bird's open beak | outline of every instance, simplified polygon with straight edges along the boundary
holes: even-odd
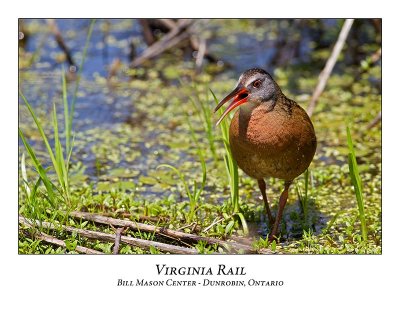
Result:
[[[229,112],[240,105],[247,102],[248,90],[244,87],[239,85],[219,103],[214,110],[214,113],[223,105],[227,102],[233,98],[233,100],[218,120],[216,124],[218,126],[220,123]]]

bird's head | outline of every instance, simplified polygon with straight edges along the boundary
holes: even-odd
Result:
[[[280,90],[279,88],[268,73],[262,69],[254,68],[245,71],[240,77],[235,89],[222,100],[219,103],[214,110],[215,113],[223,104],[233,99],[227,108],[218,120],[217,126],[229,112],[240,105],[247,103],[251,103],[256,105],[266,102],[275,101],[277,94]]]

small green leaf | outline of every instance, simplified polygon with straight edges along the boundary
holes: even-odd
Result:
[[[226,236],[228,233],[229,235],[232,230],[235,223],[234,219],[233,221],[232,219],[231,222],[230,220],[225,228],[225,232]]]
[[[63,242],[65,242],[67,250],[69,251],[73,251],[75,250],[77,246],[78,240],[71,240],[67,239]]]

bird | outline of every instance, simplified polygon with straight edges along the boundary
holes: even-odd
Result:
[[[217,127],[225,117],[233,110],[238,107],[231,121],[229,129],[229,142],[232,155],[238,166],[249,176],[257,180],[259,189],[263,199],[265,211],[270,225],[269,239],[277,239],[277,234],[287,200],[290,186],[296,177],[302,174],[309,166],[316,152],[317,140],[314,128],[310,118],[306,112],[299,104],[285,96],[281,89],[268,72],[260,68],[251,68],[241,74],[234,90],[221,100],[214,109],[215,114],[226,102],[231,102],[216,123]],[[284,189],[280,195],[276,218],[272,214],[266,193],[266,184],[264,179],[270,177],[284,180]]]

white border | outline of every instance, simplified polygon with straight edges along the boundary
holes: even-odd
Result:
[[[11,307],[49,308],[60,307],[93,307],[104,308],[149,306],[168,308],[232,306],[236,308],[252,306],[286,308],[290,306],[296,308],[378,308],[390,304],[398,304],[396,294],[398,286],[399,266],[394,260],[398,260],[397,231],[399,212],[397,192],[398,182],[396,175],[398,171],[399,150],[397,133],[399,120],[398,65],[399,50],[397,5],[373,1],[235,1],[212,1],[208,2],[170,1],[133,2],[119,1],[98,2],[72,0],[67,2],[43,1],[18,1],[13,8],[3,8],[1,14],[1,54],[2,68],[0,76],[2,88],[0,120],[2,172],[0,178],[2,219],[1,224],[1,302]],[[99,17],[270,17],[333,17],[383,17],[383,200],[383,255],[379,256],[172,256],[107,256],[103,257],[85,256],[21,256],[17,255],[17,104],[17,17]],[[285,281],[285,286],[279,289],[263,288],[117,288],[116,283],[117,278],[155,277],[155,263],[166,263],[180,265],[212,266],[221,263],[246,267],[248,273],[259,278],[275,278]]]

